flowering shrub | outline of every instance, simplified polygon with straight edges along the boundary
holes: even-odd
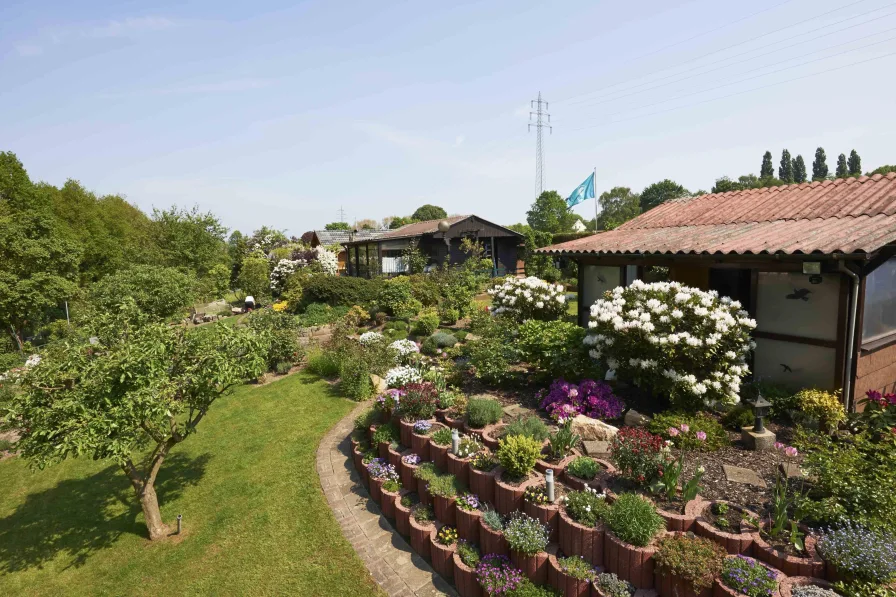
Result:
[[[581,414],[592,418],[605,420],[619,418],[624,408],[624,403],[612,393],[610,386],[605,383],[587,379],[577,384],[567,382],[561,378],[553,382],[549,389],[540,391],[539,395],[541,408],[545,409],[555,420],[565,419]]]
[[[896,437],[896,394],[890,393],[884,394],[875,390],[869,390],[859,404],[863,407],[862,412],[853,414],[853,422],[859,429],[867,429],[875,433]]]
[[[481,506],[478,496],[474,494],[466,493],[456,499],[456,507],[460,508],[461,510],[468,511],[478,510]]]
[[[388,387],[393,388],[400,388],[412,383],[418,383],[422,381],[422,376],[418,369],[408,366],[398,366],[388,370],[385,376],[385,381]]]
[[[614,438],[610,446],[611,459],[618,469],[621,476],[637,483],[648,486],[661,476],[665,460],[664,449],[664,441],[660,436],[655,435],[644,429],[636,427],[622,427]]]
[[[554,285],[536,277],[531,276],[523,279],[508,277],[487,291],[493,298],[492,314],[505,314],[519,321],[533,319],[546,321],[558,319],[566,312],[566,300],[563,285]]]
[[[377,397],[376,402],[376,406],[382,410],[390,412],[400,406],[401,399],[404,394],[401,390],[392,388]]]
[[[769,597],[777,590],[778,584],[775,572],[756,560],[739,554],[734,558],[728,558],[723,562],[721,578],[723,583],[728,587],[741,594],[751,597]]]
[[[593,488],[586,486],[583,491],[572,491],[563,497],[564,506],[568,515],[576,522],[580,524],[592,527],[604,518],[609,509],[609,506],[606,501],[606,497],[603,493],[599,493]]]
[[[515,512],[511,516],[504,529],[504,534],[511,549],[529,555],[533,555],[545,550],[549,541],[550,529],[538,520],[529,516],[522,512]]]
[[[473,437],[465,436],[460,439],[456,456],[463,459],[472,457],[484,448],[483,444]]]
[[[841,525],[824,531],[818,540],[817,549],[827,563],[832,566],[842,575],[853,579],[884,584],[896,578],[896,537],[889,533],[872,531],[854,523],[848,522]]]
[[[523,573],[512,566],[508,556],[493,554],[488,554],[482,557],[476,568],[475,574],[478,582],[488,594],[496,597],[506,595],[515,589],[522,583]]]
[[[322,246],[315,247],[315,251],[317,266],[324,275],[335,276],[338,271],[338,255],[334,252],[328,250]]]
[[[405,339],[393,341],[388,347],[396,352],[398,359],[403,361],[412,355],[419,352],[419,347],[412,341]]]
[[[419,420],[414,423],[413,430],[414,433],[420,435],[427,435],[430,431],[432,427],[432,422],[425,420]]]
[[[428,382],[416,383],[405,383],[403,388],[404,394],[399,411],[405,421],[416,421],[422,419],[428,419],[433,417],[437,406],[438,394],[434,385]],[[387,378],[387,384],[391,384]]]
[[[270,286],[271,290],[275,295],[279,295],[285,288],[287,279],[294,274],[297,270],[306,266],[309,263],[303,259],[280,259],[271,272],[270,277]]]
[[[721,571],[726,555],[726,549],[709,538],[685,535],[670,535],[658,540],[658,548],[654,558],[657,567],[663,574],[667,573],[689,582],[693,588],[695,594],[699,594],[701,590],[711,587],[715,578]]]
[[[674,282],[645,283],[636,279],[629,288],[618,287],[594,303],[590,311],[589,334],[585,339],[586,345],[592,346],[591,357],[604,361],[621,378],[629,379],[658,393],[667,394],[675,406],[695,409],[704,404],[738,403],[741,378],[747,374],[746,356],[753,346],[749,333],[757,324],[738,303],[713,291],[703,291]]]
[[[359,341],[361,345],[366,346],[378,344],[384,341],[385,337],[381,333],[374,331],[369,331],[364,333],[359,337]]]

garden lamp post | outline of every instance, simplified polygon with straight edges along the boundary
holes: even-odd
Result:
[[[761,393],[758,393],[756,399],[751,403],[753,409],[755,420],[753,430],[757,433],[761,433],[765,431],[764,422],[764,418],[768,416],[772,404],[762,397]]]
[[[771,403],[766,400],[762,397],[761,393],[757,393],[756,399],[750,403],[754,414],[754,426],[750,427],[743,427],[741,431],[742,440],[748,449],[759,451],[769,450],[773,448],[776,438],[774,433],[765,428],[764,423],[764,419],[769,415],[770,411]]]
[[[554,473],[553,469],[549,468],[545,474],[546,488],[547,496],[549,503],[553,503],[555,499],[555,492]]]
[[[457,455],[459,450],[459,434],[457,429],[453,427],[451,435],[452,446],[451,450],[454,455]]]

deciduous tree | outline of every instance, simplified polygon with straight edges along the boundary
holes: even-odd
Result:
[[[340,230],[351,230],[351,226],[347,222],[343,222],[335,222],[329,223],[325,225],[325,230],[331,231]]]
[[[411,216],[412,220],[422,221],[442,219],[447,218],[447,212],[441,207],[429,204],[424,204],[418,208]]]
[[[823,180],[827,178],[829,170],[826,161],[826,157],[824,149],[819,146],[816,150],[812,166],[812,178],[814,181]]]
[[[196,299],[197,283],[195,277],[175,268],[152,265],[138,265],[131,268],[122,270],[105,277],[90,287],[90,297],[93,303],[102,310],[111,312],[119,309],[122,304],[130,300],[143,314],[156,321],[164,321],[182,313]],[[220,265],[214,267],[225,267]]]
[[[570,230],[575,218],[569,211],[565,200],[555,191],[545,191],[535,200],[527,214],[527,221],[530,227],[534,230],[553,234]]]
[[[633,193],[629,187],[615,187],[599,195],[598,199],[600,210],[598,217],[598,227],[603,230],[612,230],[638,215],[640,211],[640,199],[639,194]]]
[[[408,224],[416,222],[413,218],[406,216],[394,216],[389,219],[389,229],[396,229]]]
[[[217,216],[210,212],[201,213],[196,206],[189,210],[175,206],[168,210],[153,209],[153,232],[161,254],[161,265],[191,269],[197,277],[204,277],[214,265],[228,262],[227,247],[225,240],[227,228],[222,225]]]
[[[681,185],[669,179],[664,180],[654,183],[646,187],[640,195],[640,211],[643,213],[671,199],[687,196],[689,193],[687,189]]]

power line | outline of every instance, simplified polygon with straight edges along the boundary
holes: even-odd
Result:
[[[814,20],[867,1],[868,0],[856,0],[850,4],[839,7],[794,24],[783,27],[737,43],[712,51],[692,59],[683,62],[678,64],[688,64],[716,54],[757,40],[803,24],[809,21]],[[576,95],[560,100],[560,103],[574,99],[591,95],[602,90],[596,90],[594,91]],[[666,67],[651,72],[637,78],[642,78],[666,71]],[[631,79],[612,84],[606,87],[615,87],[626,83],[635,79]]]
[[[528,130],[536,129],[536,176],[535,181],[536,193],[536,197],[540,196],[544,189],[543,138],[543,129],[546,128],[552,133],[552,128],[550,124],[550,114],[547,113],[548,103],[542,99],[541,92],[539,92],[537,100],[530,101],[530,107],[536,110],[530,113],[530,122],[528,125]],[[531,122],[534,115],[536,119],[535,122]]]
[[[568,130],[567,132],[576,132],[589,129],[602,127],[623,122],[631,121],[677,110],[721,100],[751,92],[789,83],[851,67],[896,55],[896,52],[891,52],[879,56],[867,59],[805,75],[749,89],[744,90],[721,96],[687,104],[632,117]]]
[[[345,211],[341,205],[338,211],[339,215],[339,221],[341,222],[345,222]]]

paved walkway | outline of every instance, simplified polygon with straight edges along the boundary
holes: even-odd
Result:
[[[416,554],[382,514],[378,505],[370,499],[352,464],[350,435],[355,417],[371,404],[366,403],[360,405],[328,432],[319,445],[317,453],[317,469],[323,490],[344,535],[364,562],[372,576],[390,597],[426,597],[442,595],[457,596],[456,592],[421,557]]]

